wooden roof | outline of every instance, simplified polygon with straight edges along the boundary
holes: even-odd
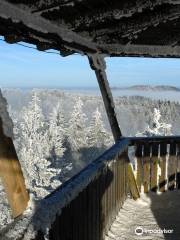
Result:
[[[20,41],[35,44],[39,50],[55,49],[60,51],[63,56],[76,52],[84,54],[92,54],[96,53],[105,54],[111,56],[140,56],[163,57],[180,57],[180,1],[176,0],[110,0],[23,0],[0,0],[0,35],[4,36],[7,42],[12,43]]]

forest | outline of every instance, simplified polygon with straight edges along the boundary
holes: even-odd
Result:
[[[102,153],[114,143],[103,104],[102,100],[100,96],[89,96],[81,94],[74,94],[57,90],[32,89],[34,90],[6,89],[2,92],[7,99],[9,106],[9,112],[12,118],[14,125],[14,142],[18,156],[20,160],[27,188],[35,201],[40,200],[55,189],[64,182],[78,172],[89,163],[94,160]],[[130,97],[116,97],[115,102],[117,117],[124,136],[137,136],[164,135],[179,134],[179,126],[180,104],[177,102],[154,100],[148,98],[136,96]],[[12,222],[11,214],[2,185],[0,183],[0,208],[3,213],[0,218],[0,228],[4,228],[8,223]]]

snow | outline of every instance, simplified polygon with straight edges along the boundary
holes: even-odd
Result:
[[[68,153],[75,150],[79,153],[83,154],[87,162],[89,155],[93,161],[92,152],[88,153],[91,147],[94,152],[110,144],[106,142],[107,138],[111,143],[110,135],[105,127],[101,118],[104,108],[102,109],[100,104],[99,109],[95,109],[99,103],[98,98],[92,99],[73,97],[74,109],[70,113],[69,117],[70,121],[65,120],[63,114],[67,108],[62,111],[62,103],[57,101],[51,105],[51,114],[47,111],[49,116],[45,116],[39,95],[33,94],[31,102],[15,115],[21,116],[19,120],[14,119],[15,129],[15,142],[18,147],[20,159],[27,185],[31,194],[31,199],[27,210],[22,217],[14,221],[12,220],[5,194],[0,187],[0,209],[3,213],[0,219],[0,239],[7,240],[14,239],[18,239],[26,233],[24,240],[32,239],[40,228],[48,239],[48,231],[57,214],[61,214],[61,210],[65,206],[81,192],[94,178],[104,164],[111,164],[110,160],[118,152],[120,147],[125,148],[127,142],[122,142],[123,146],[119,144],[115,145],[110,151],[93,163],[83,171],[57,191],[44,199],[44,197],[59,185],[64,172],[62,164],[66,163],[66,171],[70,171],[73,167],[67,164],[69,160],[63,155],[66,151],[68,146],[64,144],[64,140],[69,136],[73,136],[70,142],[71,146],[68,149]],[[160,112],[156,111],[155,124],[157,128],[162,127],[160,120]],[[0,111],[5,110],[4,116],[9,117],[6,108],[6,102],[4,98],[1,102],[2,105]],[[94,101],[93,114],[87,106],[87,101]],[[82,147],[86,147],[86,152],[80,152]],[[141,205],[148,203],[141,199]],[[53,155],[49,155],[51,149],[53,149]],[[9,124],[8,129],[3,126],[6,130],[12,129]],[[125,109],[127,112],[126,99],[125,101]],[[6,118],[5,124],[9,123]],[[72,154],[69,159],[72,161]],[[89,123],[86,117],[88,115]],[[132,107],[132,103],[128,104]]]
[[[68,135],[68,139],[70,143],[71,147],[73,151],[77,151],[84,147],[87,147],[86,125],[85,124],[87,120],[86,114],[83,111],[82,106],[83,108],[83,103],[80,97],[79,96],[76,100],[73,111],[70,118],[69,122]]]
[[[20,160],[26,183],[26,187],[33,193],[36,195],[37,199],[45,197],[50,192],[61,184],[60,180],[54,179],[62,170],[52,164],[52,158],[50,158],[52,149],[52,147],[56,153],[57,146],[53,145],[55,141],[52,135],[52,127],[54,127],[54,133],[56,138],[57,136],[56,131],[58,127],[55,120],[51,118],[50,125],[51,126],[47,126],[41,107],[41,102],[37,93],[35,92],[32,97],[32,100],[27,107],[24,107],[22,113],[22,119],[21,123],[17,125],[16,133],[18,131],[20,136],[18,144],[18,153]],[[57,138],[56,140],[59,141],[58,152],[61,152],[59,148],[62,148],[61,139]]]
[[[7,110],[7,103],[6,99],[2,96],[2,93],[0,89],[0,117],[2,121],[3,129],[4,134],[8,137],[13,138],[13,123],[11,119]]]
[[[141,133],[137,133],[136,136],[167,136],[172,135],[172,125],[164,122],[162,122],[162,117],[159,109],[155,108],[154,109],[154,110],[151,122],[152,127],[151,127],[148,125],[145,130]]]
[[[157,240],[164,239],[179,240],[178,229],[180,226],[180,212],[176,210],[179,209],[180,205],[179,196],[180,198],[180,191],[168,191],[170,192],[161,193],[155,194],[157,193],[142,194],[140,199],[136,201],[130,198],[126,200],[123,206],[111,227],[107,235],[105,240],[146,240]],[[138,227],[142,228],[144,231],[148,230],[149,232],[145,233],[145,232],[141,235],[136,235],[134,230]],[[160,231],[164,229],[169,230],[173,230],[173,233],[168,233],[164,234]]]
[[[78,97],[74,98],[74,109],[71,113],[69,120],[64,118],[64,108],[61,100],[57,101],[51,108],[51,111],[48,111],[48,115],[45,116],[42,101],[39,96],[39,92],[35,90],[32,93],[32,99],[23,107],[21,107],[21,111],[18,113],[10,107],[9,109],[14,122],[14,142],[21,165],[26,184],[26,187],[33,196],[36,208],[41,206],[44,198],[64,182],[82,169],[82,165],[76,168],[76,163],[84,157],[84,165],[88,163],[88,159],[94,160],[97,156],[97,152],[100,155],[108,146],[97,147],[95,142],[88,143],[92,146],[90,149],[87,143],[88,124],[85,125],[86,119],[83,108],[83,101]],[[30,207],[27,213],[19,220],[14,221],[12,217],[11,212],[2,184],[0,184],[0,211],[3,213],[0,217],[0,232],[2,233],[7,230],[8,233],[13,225],[11,234],[15,237],[13,231],[15,228],[18,236],[22,232],[29,226],[39,225],[41,224],[34,224],[35,216],[30,224],[33,213],[33,207]],[[98,124],[99,132],[105,134],[106,130],[103,126],[103,122],[99,121],[101,116],[99,112],[97,112],[98,118]],[[102,134],[102,138],[97,141],[104,146],[105,142]],[[73,136],[72,141],[68,141],[68,136]],[[76,161],[75,156],[79,156]],[[31,234],[35,233],[32,229]],[[48,221],[54,218],[50,217]],[[21,229],[19,233],[17,229]],[[110,142],[110,137],[109,139],[108,145]],[[45,233],[47,227],[44,230]]]
[[[113,141],[111,138],[111,136],[106,130],[103,123],[102,118],[101,111],[100,113],[99,108],[96,108],[96,110],[92,115],[92,119],[90,123],[90,127],[88,129],[88,145],[93,147],[94,146],[100,149],[111,144]]]

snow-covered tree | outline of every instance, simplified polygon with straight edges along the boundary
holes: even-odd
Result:
[[[156,136],[160,135],[165,136],[170,135],[172,134],[171,129],[172,129],[172,125],[164,122],[161,119],[162,117],[159,109],[155,108],[153,113],[151,123],[151,127],[149,124],[146,128],[142,133],[139,133],[135,136]]]
[[[47,128],[40,104],[40,99],[35,92],[32,97],[32,100],[27,107],[24,108],[22,114],[22,121],[20,125],[21,137],[21,144],[19,153],[21,162],[23,167],[23,170],[25,174],[26,183],[29,189],[35,193],[37,197],[42,197],[48,193],[50,189],[54,188],[61,183],[57,180],[52,181],[52,178],[60,172],[60,169],[56,169],[51,167],[51,163],[48,159],[50,150],[49,145],[48,133]]]
[[[88,130],[88,146],[93,147],[102,148],[108,145],[110,137],[110,135],[106,130],[103,123],[101,114],[98,108],[97,108],[95,112],[93,113],[92,118],[89,129]]]
[[[87,119],[85,114],[82,109],[83,105],[83,103],[80,97],[76,100],[76,102],[73,111],[70,118],[68,132],[68,140],[70,143],[71,147],[73,151],[77,151],[84,147],[87,147],[87,135],[86,126],[85,124]]]
[[[49,123],[49,129],[48,134],[49,140],[50,156],[50,160],[52,164],[52,166],[61,169],[61,174],[56,177],[61,180],[63,183],[70,176],[72,168],[72,159],[67,159],[65,156],[65,151],[68,150],[66,144],[66,139],[67,129],[64,117],[64,113],[62,108],[62,104],[59,102],[53,109],[52,113],[50,114]]]
[[[52,155],[53,159],[55,162],[61,158],[62,157],[65,150],[65,148],[63,145],[66,131],[65,127],[65,123],[64,116],[60,103],[58,103],[53,109],[52,113],[50,114],[49,125],[49,134],[48,132],[49,138],[49,147],[51,150]],[[57,167],[57,164],[56,165]]]
[[[4,190],[3,185],[1,179],[0,180],[0,212],[1,210],[0,219],[0,230],[2,230],[5,226],[13,221],[12,216],[11,218],[11,213],[9,205],[6,194]]]

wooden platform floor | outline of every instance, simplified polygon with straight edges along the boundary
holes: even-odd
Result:
[[[159,194],[151,193],[147,195],[143,194],[139,200],[135,201],[132,199],[127,199],[124,205],[112,226],[105,240],[159,240],[163,239],[168,240],[180,240],[180,191],[170,191],[165,193]],[[160,232],[164,229],[164,233]]]

